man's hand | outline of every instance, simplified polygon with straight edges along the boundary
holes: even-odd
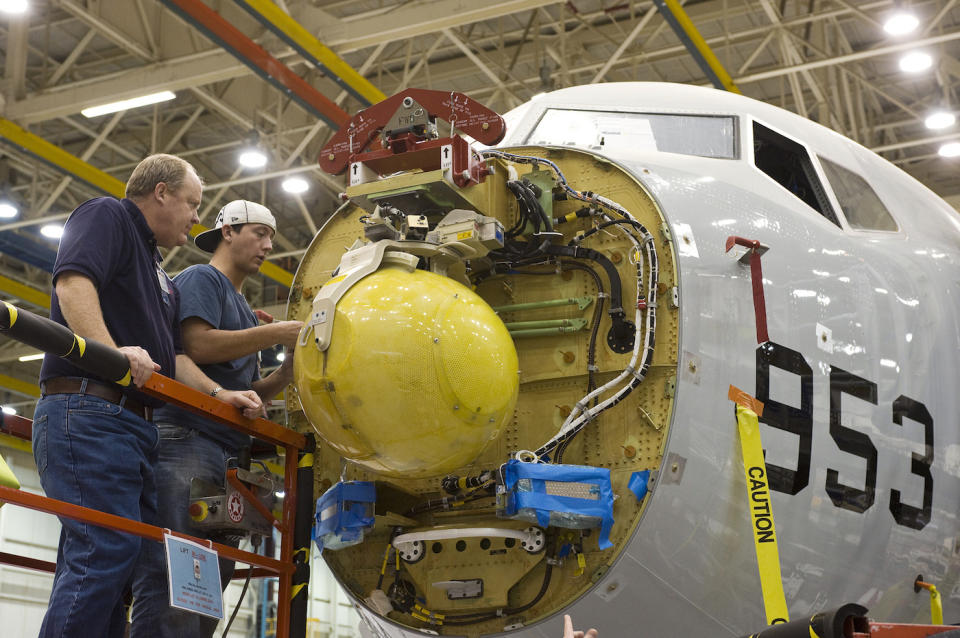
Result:
[[[273,323],[274,319],[273,316],[262,310],[258,309],[253,311],[258,320],[265,324]]]
[[[280,321],[278,322],[273,322],[271,327],[274,329],[275,338],[278,344],[285,347],[291,352],[296,346],[303,323],[299,321]]]
[[[160,370],[161,366],[153,361],[146,350],[138,346],[125,346],[118,349],[126,356],[129,363],[131,375],[134,384],[138,387],[142,387],[154,372]]]
[[[251,390],[239,391],[223,390],[217,394],[217,398],[238,408],[243,411],[243,415],[249,419],[253,419],[266,416],[265,408],[257,393]]]
[[[579,630],[574,631],[572,621],[570,615],[564,615],[564,631],[563,638],[598,638],[598,630],[591,628],[585,633]]]

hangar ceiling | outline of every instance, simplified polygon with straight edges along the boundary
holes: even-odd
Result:
[[[28,14],[0,17],[0,51],[3,73],[0,115],[122,181],[141,157],[153,152],[172,152],[191,160],[207,183],[200,221],[210,227],[221,204],[240,197],[264,202],[277,214],[280,231],[271,260],[291,273],[314,231],[336,207],[342,183],[315,168],[318,151],[332,133],[328,127],[157,0],[32,0]],[[708,84],[707,78],[649,0],[399,0],[275,0],[278,5],[388,95],[408,87],[459,90],[503,112],[546,90],[587,83],[640,80]],[[897,38],[883,32],[883,18],[905,2],[836,0],[692,0],[684,5],[688,15],[745,95],[783,107],[832,127],[883,155],[944,197],[960,196],[956,159],[941,158],[936,151],[943,141],[960,140],[960,127],[930,132],[922,119],[937,106],[956,110],[960,75],[960,8],[955,0],[918,0],[909,4],[921,21],[915,33]],[[38,310],[14,281],[48,293],[55,242],[37,233],[42,224],[63,220],[78,203],[103,193],[11,145],[0,145],[0,195],[12,198],[21,209],[18,218],[0,221],[0,296]],[[233,0],[206,0],[206,4],[352,115],[362,105],[266,29]],[[31,414],[30,385],[35,383],[40,363],[17,361],[28,349],[5,340],[0,353],[0,401]],[[175,100],[89,119],[79,112],[86,107],[164,90],[176,92]],[[282,304],[287,290],[265,278],[247,290],[259,306]],[[934,58],[932,69],[908,76],[897,67],[900,55],[917,47]],[[268,165],[259,171],[239,167],[238,150],[255,140],[268,155]],[[205,257],[189,245],[166,255],[166,270],[174,273]],[[282,178],[297,173],[311,184],[306,194],[294,196],[281,190]]]

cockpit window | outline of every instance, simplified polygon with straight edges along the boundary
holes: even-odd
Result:
[[[804,146],[754,121],[753,125],[754,163],[759,169],[824,217],[840,228],[840,224],[813,164],[812,159]]]
[[[850,227],[863,230],[897,231],[898,227],[895,220],[866,180],[859,175],[820,156],[820,161],[827,179],[833,190]]]
[[[738,157],[737,129],[736,118],[731,116],[716,116],[632,113],[559,109],[547,109],[526,141],[532,144],[563,145],[601,151],[611,154],[639,151],[659,151],[712,158],[733,159]]]

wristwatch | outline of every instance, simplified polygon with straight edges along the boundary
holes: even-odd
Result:
[[[213,397],[216,397],[219,392],[223,390],[224,389],[220,386],[216,386],[216,387],[211,390],[210,389],[209,395]]]

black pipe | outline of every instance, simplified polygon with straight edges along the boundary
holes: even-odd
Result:
[[[128,358],[117,349],[93,340],[77,336],[68,328],[52,320],[14,306],[3,301],[0,305],[0,331],[13,339],[64,359],[76,366],[102,379],[128,387],[132,382]]]
[[[851,635],[853,631],[862,632],[869,632],[868,621],[865,616],[867,609],[859,604],[849,603],[837,609],[816,614],[799,620],[773,625],[759,632],[743,638],[809,638],[814,635],[820,638],[842,638]]]
[[[291,615],[291,638],[303,638],[306,634],[309,592],[310,566],[309,562],[312,525],[314,518],[314,460],[315,440],[312,434],[306,434],[306,447],[298,453],[297,488],[293,537],[294,550],[293,561],[295,569],[292,580]]]

